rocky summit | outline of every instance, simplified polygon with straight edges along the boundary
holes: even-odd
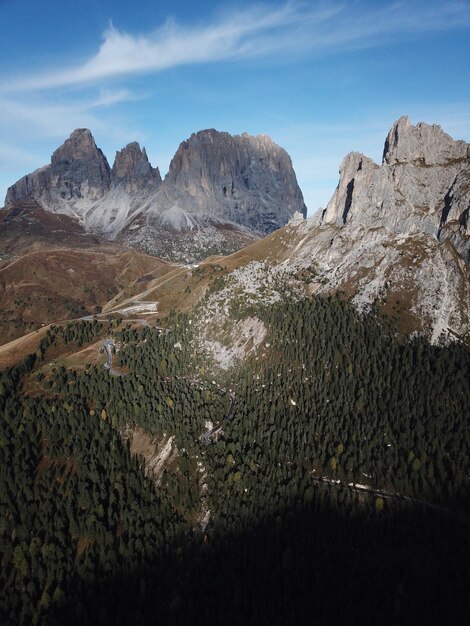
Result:
[[[50,164],[40,168],[34,172],[23,177],[8,189],[5,201],[6,206],[28,197],[33,197],[37,200],[46,208],[56,212],[79,215],[84,207],[90,202],[94,202],[101,198],[109,191],[111,179],[110,170],[106,157],[97,147],[90,131],[86,129],[77,129],[70,136],[52,155]]]
[[[138,191],[143,188],[147,187],[158,187],[162,181],[158,167],[154,169],[149,162],[145,148],[141,149],[137,142],[132,142],[120,151],[116,153],[115,161],[111,173],[111,182],[114,187],[122,186],[128,192]]]
[[[117,152],[112,169],[88,129],[77,129],[52,156],[51,163],[22,178],[8,189],[5,205],[31,197],[47,210],[76,217],[86,230],[168,258],[189,262],[212,253],[230,252],[284,225],[297,210],[305,216],[306,210],[289,155],[266,136],[232,135],[212,129],[196,133],[180,145],[170,165],[169,171],[163,182],[158,168],[152,167],[145,151],[135,141]]]
[[[306,210],[289,155],[266,135],[251,136],[245,133],[237,137],[211,129],[194,134],[180,145],[170,164],[169,171],[159,197],[158,208],[171,211],[176,207],[188,213],[230,221],[244,226],[259,233],[267,234],[285,224],[297,210],[306,215]]]
[[[342,226],[346,224],[352,229],[384,228],[396,234],[426,233],[440,240],[450,239],[463,256],[469,259],[470,153],[470,144],[454,140],[437,125],[420,124],[413,126],[407,117],[401,117],[392,127],[385,142],[382,165],[380,166],[364,155],[354,152],[347,155],[341,164],[339,184],[322,217],[322,223]]]

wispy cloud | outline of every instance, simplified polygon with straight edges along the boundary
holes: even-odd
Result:
[[[257,40],[271,30],[290,28],[300,20],[301,13],[298,7],[289,3],[281,7],[270,11],[268,7],[257,6],[250,9],[231,14],[208,25],[190,26],[180,25],[170,19],[162,26],[150,33],[142,35],[134,35],[117,29],[111,24],[105,32],[98,52],[83,64],[60,71],[53,71],[12,81],[3,86],[4,91],[26,91],[51,88],[68,85],[88,84],[110,78],[137,73],[154,72],[186,64],[205,63],[243,57],[254,53]],[[331,15],[332,11],[323,9],[317,12],[319,19]]]
[[[140,99],[140,97],[132,93],[127,89],[112,90],[102,89],[96,99],[86,104],[86,107],[91,109],[93,108],[108,107],[120,103],[134,101]]]
[[[439,2],[393,2],[366,10],[362,2],[329,2],[309,3],[292,1],[280,6],[260,4],[247,9],[229,13],[204,25],[182,25],[170,20],[160,27],[147,34],[131,34],[110,25],[103,35],[103,40],[97,52],[83,63],[60,70],[52,70],[3,81],[0,91],[6,93],[43,90],[66,86],[87,85],[126,75],[157,72],[177,66],[264,57],[275,54],[336,52],[347,49],[380,45],[390,36],[405,35],[470,26],[470,6],[468,2],[457,1]]]
[[[120,103],[138,100],[140,96],[132,94],[128,89],[111,90],[107,89],[100,89],[96,95],[84,95],[80,97],[76,94],[71,98],[45,97],[40,94],[16,94],[0,95],[0,127],[3,137],[11,136],[20,141],[24,136],[37,139],[46,138],[55,138],[62,139],[69,134],[72,129],[78,126],[93,128],[95,132],[112,131],[112,125],[100,114],[100,110],[112,107]],[[126,133],[118,132],[118,137],[122,137]]]
[[[36,138],[47,137],[62,137],[70,132],[70,129],[75,127],[76,122],[79,118],[82,125],[94,127],[99,124],[99,118],[90,111],[93,107],[93,102],[88,105],[81,102],[66,102],[61,104],[37,99],[33,101],[2,97],[0,101],[0,108],[1,124],[8,134],[16,135],[21,138],[25,129]]]
[[[0,170],[7,167],[11,170],[14,170],[18,168],[31,167],[37,166],[37,156],[27,150],[22,149],[7,143],[0,142]],[[3,195],[0,194],[0,204],[3,199]]]

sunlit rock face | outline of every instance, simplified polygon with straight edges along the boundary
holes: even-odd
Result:
[[[284,242],[279,252],[282,270],[296,276],[307,270],[312,273],[308,288],[311,293],[341,292],[351,298],[360,309],[374,308],[399,321],[400,329],[404,334],[423,333],[434,343],[458,340],[470,343],[470,234],[469,230],[470,180],[469,143],[453,140],[439,126],[423,124],[413,125],[403,116],[393,126],[386,138],[383,161],[380,166],[361,153],[353,152],[345,157],[340,167],[339,183],[326,209],[306,220],[292,220],[285,229]]]
[[[469,255],[468,242],[463,236],[469,234],[470,176],[470,145],[462,141],[455,141],[438,126],[421,123],[415,126],[411,125],[407,117],[401,117],[393,126],[386,139],[382,165],[378,165],[362,154],[350,153],[341,163],[339,184],[323,215],[323,222],[341,226],[346,224],[359,228],[384,227],[396,233],[426,233],[442,239],[451,238],[464,255]]]

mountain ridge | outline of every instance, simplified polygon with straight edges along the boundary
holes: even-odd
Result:
[[[399,118],[387,136],[384,151],[390,162],[380,165],[360,153],[354,152],[346,156],[341,165],[339,183],[326,209],[306,219],[298,213],[280,230],[216,263],[229,267],[227,278],[230,287],[211,295],[205,306],[215,314],[204,319],[200,340],[211,325],[215,329],[226,326],[226,314],[219,313],[236,305],[241,293],[249,305],[279,301],[286,287],[294,298],[302,299],[320,295],[340,294],[363,312],[374,310],[389,321],[403,340],[418,335],[426,336],[434,345],[455,341],[470,344],[470,278],[468,218],[470,188],[465,185],[470,173],[467,143],[454,141],[437,126],[422,125],[412,126],[407,118]],[[396,153],[405,154],[409,155],[396,163]],[[412,144],[417,136],[425,141]],[[219,354],[224,354],[222,343],[218,348]],[[389,140],[397,135],[396,146]]]
[[[51,163],[23,177],[8,189],[5,201],[6,206],[31,196],[47,210],[69,215],[79,220],[88,231],[169,258],[182,242],[187,249],[187,261],[207,248],[207,238],[212,237],[216,253],[232,251],[252,240],[283,226],[297,210],[306,215],[306,209],[289,154],[266,136],[234,135],[212,129],[200,131],[181,143],[170,164],[169,170],[163,182],[158,168],[151,167],[144,147],[133,141],[117,153],[112,168],[88,129],[76,129],[52,155]],[[176,244],[171,246],[169,231]],[[228,227],[232,238],[224,235]],[[191,233],[180,237],[180,232]]]
[[[341,162],[339,183],[320,220],[321,224],[335,224],[340,227],[347,225],[350,232],[355,230],[358,236],[362,229],[385,228],[395,234],[425,233],[442,241],[448,239],[466,261],[470,262],[470,224],[469,219],[470,197],[470,144],[460,140],[454,140],[437,125],[419,124],[414,127],[404,115],[394,123],[385,141],[382,164],[379,165],[366,156],[356,152],[349,153]]]
[[[200,228],[203,217],[178,231],[180,222],[194,219],[194,215],[173,204],[159,218],[168,221],[170,227],[161,231],[161,243],[167,237],[168,250],[177,243],[190,247],[194,245],[194,236],[199,237],[201,256],[209,257],[199,269],[186,263],[163,288],[158,279],[145,280],[145,288],[137,283],[128,290],[124,285],[118,297],[102,308],[108,313],[143,296],[150,290],[161,311],[191,308],[208,295],[208,308],[217,312],[222,306],[212,281],[227,281],[236,286],[227,290],[226,296],[235,300],[243,293],[247,301],[264,301],[272,283],[285,284],[299,298],[338,293],[351,300],[361,310],[375,309],[394,322],[401,337],[423,334],[436,344],[457,340],[470,343],[470,281],[468,219],[470,199],[468,144],[454,140],[438,126],[425,124],[411,125],[407,117],[395,121],[386,138],[382,166],[356,151],[347,155],[341,165],[338,185],[326,209],[307,219],[296,211],[286,225],[260,240],[244,227],[209,223]],[[215,160],[209,150],[199,150],[186,154],[189,145],[183,143],[176,161],[186,159],[186,165],[175,164],[175,171],[185,176],[205,154],[209,162]],[[222,257],[213,242],[223,228],[225,237],[235,236],[234,250],[242,232],[245,236],[245,248]],[[139,146],[134,146],[132,164],[143,163],[148,174],[150,166]],[[133,236],[132,224],[116,242],[117,247]],[[144,222],[136,232],[139,238],[148,228],[149,238],[155,230]],[[203,143],[211,140],[211,130],[204,134]],[[197,133],[188,141],[191,148]],[[261,137],[254,140],[262,142],[270,141]],[[204,164],[210,173],[213,168]]]

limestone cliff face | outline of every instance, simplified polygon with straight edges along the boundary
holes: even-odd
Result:
[[[90,131],[86,129],[78,129],[53,153],[50,164],[22,178],[7,191],[6,205],[31,196],[40,203],[45,209],[55,213],[63,213],[77,218],[88,231],[113,239],[142,211],[142,205],[155,194],[161,183],[160,171],[150,165],[145,149],[141,149],[138,143],[134,142],[117,152],[112,171],[101,150],[97,147]]]
[[[95,201],[101,198],[109,191],[111,179],[109,166],[105,156],[97,147],[89,129],[77,129],[70,136],[53,154],[50,164],[24,177],[8,189],[5,204],[8,205],[29,196],[39,200],[43,206],[54,211],[68,213],[74,213],[75,204],[79,204],[84,201]]]
[[[400,331],[405,334],[424,333],[434,343],[458,340],[470,345],[470,235],[469,231],[470,185],[470,146],[462,141],[455,141],[435,125],[419,124],[414,126],[403,116],[393,126],[386,139],[382,166],[356,151],[347,155],[341,164],[339,183],[327,207],[322,213],[300,223],[288,224],[285,237],[290,243],[281,267],[298,274],[299,268],[314,268],[315,277],[308,286],[312,293],[330,293],[337,290],[347,294],[360,309],[375,308],[396,320]]]
[[[467,237],[469,233],[470,179],[470,145],[462,141],[455,141],[438,126],[421,123],[416,126],[411,125],[407,117],[402,117],[392,126],[385,143],[383,162],[381,167],[360,153],[350,153],[341,163],[339,184],[323,215],[322,222],[359,229],[381,227],[396,233],[425,233],[441,239],[452,238],[455,245],[468,257],[470,251]]]
[[[306,209],[288,153],[265,135],[253,137],[247,134],[236,136],[210,129],[194,134],[180,145],[172,161],[158,199],[158,209],[163,212],[176,206],[186,212],[229,221],[240,224],[260,233],[268,233],[285,224],[296,211],[306,214]]]
[[[145,148],[141,149],[137,142],[132,142],[120,151],[117,151],[114,164],[111,173],[112,187],[120,186],[128,192],[134,192],[149,186],[157,187],[162,182],[160,173],[158,168],[153,168],[149,162]]]
[[[383,160],[387,165],[404,164],[411,164],[427,166],[442,166],[455,164],[456,161],[467,160],[470,156],[470,145],[463,141],[454,140],[442,130],[441,126],[422,123],[412,126],[407,116],[402,116],[392,127],[385,141]]]
[[[61,147],[52,154],[50,171],[51,175],[50,188],[65,199],[69,199],[86,197],[95,200],[105,195],[110,188],[110,169],[107,161],[101,150],[97,148],[91,132],[87,129],[79,129],[74,131]]]
[[[35,198],[39,195],[41,195],[50,188],[50,165],[47,165],[40,168],[18,180],[15,184],[8,188],[5,200],[5,206],[9,206],[18,201],[29,198]]]

